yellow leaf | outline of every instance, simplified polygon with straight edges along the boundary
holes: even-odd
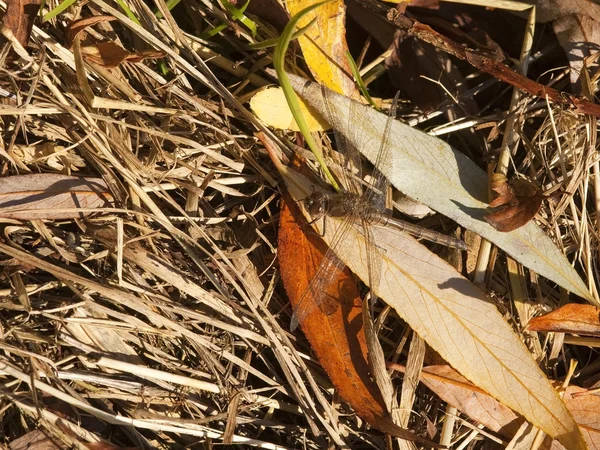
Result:
[[[261,121],[270,126],[275,128],[295,131],[299,131],[298,126],[292,115],[282,89],[278,87],[271,87],[263,90],[254,95],[250,101],[250,105],[254,113]],[[330,128],[326,121],[313,109],[307,105],[303,100],[299,99],[302,112],[308,123],[309,128],[311,132],[323,131]]]
[[[320,83],[339,93],[352,97],[356,97],[356,89],[351,75],[351,71],[345,53],[348,49],[345,36],[345,6],[343,0],[337,0],[328,3],[308,14],[300,20],[298,26],[303,27],[317,16],[316,24],[310,27],[304,35],[297,39],[301,48],[306,62],[316,80]],[[321,0],[288,0],[287,6],[291,16],[316,3]]]

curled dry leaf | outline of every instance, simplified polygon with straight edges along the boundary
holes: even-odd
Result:
[[[529,181],[522,179],[518,179],[509,183],[504,175],[494,174],[492,177],[491,189],[499,195],[488,205],[493,208],[500,207],[498,211],[489,214],[484,217],[487,222],[500,232],[507,232],[515,230],[523,226],[534,218],[541,206],[542,201],[546,198],[542,191],[537,188]]]
[[[110,207],[113,201],[113,197],[105,183],[102,179],[71,176],[56,174],[33,174],[0,178],[0,218],[7,218],[23,220],[80,218],[90,214],[86,209]]]
[[[600,308],[591,305],[577,304],[568,304],[556,310],[542,316],[534,318],[529,321],[526,328],[531,331],[552,332],[559,332],[600,336]]]
[[[150,50],[146,51],[132,53],[127,51],[117,44],[113,42],[103,42],[90,45],[82,46],[81,51],[83,56],[87,61],[109,68],[113,68],[125,61],[134,62],[139,62],[148,58],[160,58],[165,56],[164,52]],[[75,39],[87,28],[96,24],[116,20],[115,16],[107,15],[101,15],[81,19],[71,22],[66,31],[66,37],[67,45],[71,47]]]
[[[116,20],[115,16],[107,15],[97,15],[76,20],[71,22],[67,27],[65,37],[67,46],[70,47],[72,46],[75,38],[88,27],[104,22],[108,22]]]

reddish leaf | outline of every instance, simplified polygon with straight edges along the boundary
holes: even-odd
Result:
[[[600,448],[600,416],[598,413],[600,410],[600,398],[597,394],[596,389],[590,390],[575,386],[569,386],[566,390],[563,397],[565,403],[578,424],[587,443],[589,449],[596,449]]]
[[[393,424],[387,412],[378,387],[368,375],[370,371],[366,355],[367,349],[363,326],[360,297],[349,271],[345,268],[331,285],[329,295],[337,299],[338,305],[325,314],[316,306],[302,322],[301,326],[316,355],[341,397],[352,406],[356,413],[368,423],[379,430],[407,439],[424,441],[407,431]],[[293,307],[300,300],[316,271],[327,248],[321,239],[313,233],[305,234],[300,228],[305,222],[292,199],[285,193],[283,199],[279,231],[278,254],[284,287]],[[313,301],[310,297],[304,301]]]
[[[577,304],[568,304],[556,310],[542,316],[531,319],[527,325],[527,329],[532,331],[551,332],[559,332],[600,336],[600,308],[591,305]]]
[[[510,439],[518,429],[521,422],[520,416],[471,383],[448,365],[437,365],[423,368],[420,381],[450,405],[455,407],[472,419],[484,425],[491,430],[498,433]]]
[[[508,183],[504,175],[494,174],[492,180],[491,189],[499,195],[488,205],[493,208],[499,207],[498,211],[489,214],[484,217],[487,222],[499,231],[504,232],[512,231],[524,225],[535,217],[545,196],[542,192],[526,180],[520,179]]]
[[[113,197],[102,179],[71,176],[56,174],[34,174],[0,178],[0,218],[7,218],[23,220],[80,218],[91,213],[84,211],[76,211],[73,209],[100,208],[110,207]]]
[[[56,446],[49,437],[44,434],[41,430],[34,430],[29,432],[10,442],[8,449],[11,450],[60,450],[60,447]]]
[[[109,15],[98,15],[84,18],[73,21],[67,27],[65,36],[66,42],[68,47],[71,47],[73,43],[75,38],[88,27],[92,26],[99,23],[112,21],[117,19],[113,16]]]
[[[7,0],[6,12],[3,19],[3,23],[6,28],[10,30],[18,41],[23,47],[27,47],[35,18],[39,10],[41,4],[41,0]]]
[[[449,366],[439,365],[423,368],[420,380],[445,401],[467,415],[472,419],[483,424],[490,429],[508,438],[512,437],[518,429],[520,424],[524,422],[522,418],[465,379]],[[594,391],[575,386],[570,386],[564,391],[563,400],[580,428],[589,448],[600,448],[600,417],[598,413],[600,409],[600,396],[594,395]],[[553,441],[552,449],[564,448],[557,441]],[[398,365],[392,368],[399,369]]]

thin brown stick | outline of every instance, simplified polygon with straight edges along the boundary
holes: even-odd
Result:
[[[430,27],[400,13],[395,8],[390,8],[373,0],[355,0],[361,7],[370,10],[383,17],[390,23],[399,28],[405,30],[412,35],[462,60],[466,61],[476,68],[531,95],[546,99],[552,102],[564,105],[574,112],[580,114],[588,114],[600,118],[600,105],[591,102],[582,97],[563,92],[536,82],[518,73],[499,61],[479,50],[470,49],[437,32]]]

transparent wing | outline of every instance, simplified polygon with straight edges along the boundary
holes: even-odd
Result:
[[[348,115],[348,120],[346,124],[341,123],[339,117],[333,113],[332,103],[329,99],[331,95],[329,90],[322,89],[322,92],[327,112],[326,120],[333,126],[336,148],[341,157],[340,165],[342,170],[341,175],[343,184],[346,191],[354,194],[361,195],[363,191],[360,181],[362,178],[362,168],[360,156],[360,152],[352,144],[354,131],[357,129],[357,121],[360,120],[359,115],[356,110],[356,102],[350,101],[350,109]],[[346,135],[342,134],[338,129],[345,129]]]
[[[346,216],[333,238],[331,244],[326,252],[320,265],[305,291],[304,292],[294,310],[289,330],[294,331],[301,322],[317,307],[323,310],[327,315],[334,311],[334,306],[327,307],[327,303],[332,302],[337,306],[338,299],[332,299],[327,297],[331,283],[336,275],[344,268],[345,264],[336,252],[340,251],[339,244],[345,237],[352,224],[352,216]],[[312,296],[313,302],[309,301]]]
[[[375,291],[378,289],[381,278],[382,262],[383,258],[382,251],[377,246],[373,238],[372,229],[370,224],[366,220],[362,220],[363,231],[365,239],[367,263],[369,282],[368,284],[371,291],[371,301],[374,303],[377,299]]]
[[[379,169],[381,167],[386,167],[391,164],[392,150],[390,134],[392,124],[396,114],[399,97],[399,91],[394,98],[389,112],[376,161],[375,160],[372,176],[373,180],[371,184],[371,189],[366,192],[367,200],[370,204],[375,206],[379,211],[383,212],[386,210],[385,205],[385,197],[387,193],[389,185],[389,181]]]

